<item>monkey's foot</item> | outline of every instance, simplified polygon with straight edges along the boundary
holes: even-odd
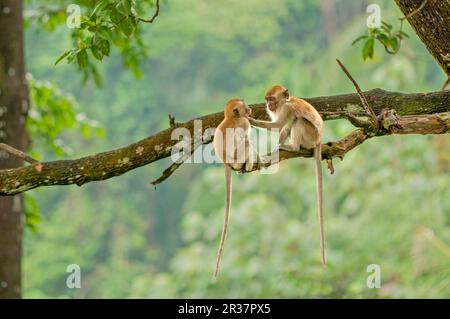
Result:
[[[291,145],[278,145],[277,150],[279,151],[281,150],[291,152],[297,152],[301,149],[300,148],[296,148]]]
[[[255,163],[250,163],[248,162],[244,165],[243,170],[245,172],[251,172],[253,170],[254,164]]]
[[[271,166],[272,164],[272,156],[268,155],[266,156],[260,156],[259,161],[259,166],[263,168],[266,168]]]

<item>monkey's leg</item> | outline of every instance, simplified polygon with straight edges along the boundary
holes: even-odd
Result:
[[[279,145],[283,145],[285,142],[288,136],[290,136],[291,132],[291,127],[290,127],[284,126],[286,127],[283,127],[280,133],[279,138]]]
[[[247,172],[252,171],[255,161],[256,158],[257,160],[257,153],[255,154],[253,147],[248,138],[247,137],[245,144],[246,142],[246,150],[248,154],[246,154],[247,158],[246,157],[245,169]]]
[[[287,126],[283,127],[279,135],[278,144],[272,151],[272,153],[276,152],[280,150],[280,146],[284,144],[287,138],[291,133],[291,128]]]

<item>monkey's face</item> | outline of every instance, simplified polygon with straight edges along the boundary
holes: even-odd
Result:
[[[243,117],[248,118],[251,114],[251,109],[243,100],[239,99],[233,99],[228,102],[225,108],[225,115],[229,117]]]
[[[276,111],[278,107],[278,103],[277,99],[273,96],[266,96],[266,106],[270,111],[274,112]]]
[[[251,114],[252,110],[251,109],[244,101],[240,101],[236,107],[238,111],[238,116],[248,118]]]
[[[266,101],[266,108],[272,112],[275,112],[283,105],[287,102],[289,98],[289,94],[287,89],[281,86],[273,86],[267,93],[265,97]]]

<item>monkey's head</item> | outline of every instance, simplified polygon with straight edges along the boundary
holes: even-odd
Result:
[[[268,90],[265,97],[266,101],[266,105],[268,109],[272,112],[278,111],[277,110],[277,109],[288,101],[290,96],[289,95],[288,89],[284,87],[279,85],[275,85]]]
[[[226,119],[227,118],[235,118],[244,117],[246,118],[250,116],[251,112],[251,108],[241,99],[233,99],[229,101],[228,101],[225,107],[225,111],[224,111]]]

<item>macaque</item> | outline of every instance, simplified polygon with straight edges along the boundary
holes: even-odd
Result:
[[[249,135],[251,127],[248,118],[251,114],[251,110],[242,99],[232,99],[226,105],[224,111],[224,120],[220,123],[215,132],[213,143],[216,154],[223,164],[225,169],[226,191],[225,210],[224,221],[220,243],[217,255],[216,265],[213,277],[215,281],[218,275],[220,262],[227,233],[231,199],[232,188],[231,177],[232,170],[241,171],[251,171],[258,156],[249,140]]]
[[[320,115],[314,107],[302,99],[290,96],[288,90],[282,86],[276,85],[267,91],[265,98],[266,102],[267,111],[272,121],[262,121],[249,118],[250,122],[253,126],[268,129],[280,129],[278,149],[293,152],[299,151],[300,148],[309,149],[314,149],[315,167],[317,190],[317,205],[320,230],[320,238],[321,256],[322,264],[326,266],[325,242],[323,226],[323,198],[322,179],[321,156],[321,138],[323,125],[323,121]],[[290,139],[290,144],[284,144],[288,136]]]

